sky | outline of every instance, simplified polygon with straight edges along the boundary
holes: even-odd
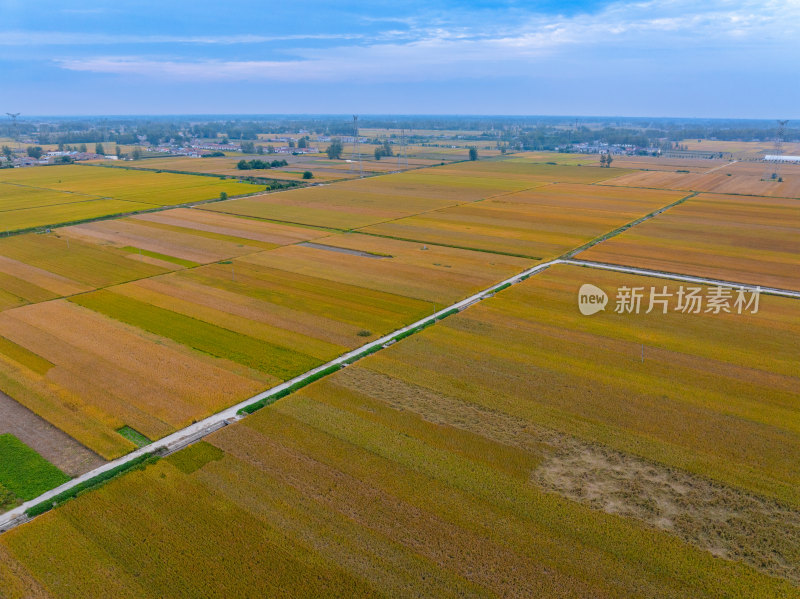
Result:
[[[347,114],[595,115],[744,118],[800,118],[800,0],[669,0],[646,2],[608,1],[383,1],[360,2],[245,0],[207,1],[165,0],[109,1],[0,0],[0,111],[31,115],[216,114]]]

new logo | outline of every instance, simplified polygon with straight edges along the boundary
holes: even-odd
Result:
[[[607,294],[601,289],[589,283],[581,285],[578,296],[578,306],[582,315],[592,315],[600,311],[604,310],[608,300]]]

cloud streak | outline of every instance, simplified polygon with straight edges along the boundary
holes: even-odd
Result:
[[[734,48],[752,39],[761,46],[779,44],[797,46],[797,25],[800,21],[800,4],[795,0],[773,0],[767,3],[716,1],[700,6],[686,0],[672,0],[664,2],[615,3],[596,14],[580,14],[570,17],[530,14],[515,25],[481,26],[435,22],[436,26],[378,32],[370,39],[357,35],[330,35],[323,38],[332,40],[351,39],[354,43],[322,48],[284,47],[290,58],[282,60],[197,58],[181,56],[107,55],[59,60],[58,64],[66,70],[183,81],[261,81],[298,82],[358,79],[383,81],[398,77],[413,80],[435,77],[481,77],[519,73],[520,69],[535,67],[556,54],[571,50],[614,49],[632,51],[632,59],[640,58],[639,50]],[[194,38],[162,38],[183,43],[231,44],[264,41],[303,41],[321,36],[229,36],[208,39]]]

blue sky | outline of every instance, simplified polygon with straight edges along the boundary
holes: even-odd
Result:
[[[408,2],[376,0],[366,3],[243,1],[212,2],[175,0],[102,1],[0,0],[0,112],[19,111],[28,114],[356,113],[371,114],[554,114],[751,118],[800,118],[800,0],[730,1],[671,0],[647,2],[452,2],[442,1]]]

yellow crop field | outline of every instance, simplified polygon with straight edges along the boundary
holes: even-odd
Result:
[[[98,196],[50,190],[5,183],[0,183],[0,213],[10,212],[16,210],[58,205],[102,199]]]
[[[770,171],[770,166],[762,162],[754,162],[742,163],[738,162],[727,165],[723,162],[705,171],[691,172],[676,172],[680,170],[689,170],[684,167],[671,172],[667,171],[642,171],[621,176],[604,182],[605,184],[647,188],[677,189],[706,192],[792,198],[800,199],[800,166],[788,164],[781,167],[781,181],[769,179],[762,180]]]
[[[587,270],[559,265],[207,437],[205,441],[112,482],[2,536],[0,560],[15,586],[41,587],[56,597],[112,593],[122,597],[271,595],[289,583],[295,596],[365,596],[377,589],[390,596],[726,597],[792,597],[798,577],[793,521],[799,501],[796,465],[800,452],[797,405],[798,377],[791,342],[800,332],[795,300],[764,297],[758,314],[578,314],[576,292]],[[599,487],[599,497],[571,497],[564,483],[592,475],[578,466],[553,481],[547,475],[574,457],[617,468]],[[591,271],[592,282],[609,292],[619,284],[660,286],[665,281]],[[764,511],[744,524],[741,511],[753,504]],[[690,503],[668,503],[685,493]],[[639,360],[640,343],[646,343],[645,362]]]
[[[321,186],[234,200],[202,207],[206,210],[292,223],[341,229],[349,229],[430,210],[468,200],[455,193],[438,193],[437,183],[421,184],[403,177],[413,177],[413,173],[408,175],[391,175],[375,179],[365,179],[340,183],[330,186]],[[403,185],[407,180],[411,189],[405,189]]]
[[[167,268],[132,260],[129,254],[110,247],[84,242],[59,233],[45,234],[29,234],[0,239],[0,272],[22,279],[59,295],[68,295],[90,289],[163,273],[176,267]]]
[[[569,184],[551,184],[520,192],[507,194],[479,202],[451,207],[367,227],[362,230],[367,233],[434,244],[468,248],[540,259],[551,258],[673,202],[688,194],[684,192],[653,190],[624,190],[612,187]]]
[[[502,194],[528,189],[558,180],[589,182],[602,180],[621,174],[622,170],[564,166],[555,166],[523,162],[488,161],[464,163],[339,183],[332,186],[323,186],[230,201],[202,207],[207,210],[279,221],[348,230],[458,204],[480,200]]]
[[[127,424],[153,440],[256,392],[272,379],[258,380],[236,364],[194,352],[167,339],[159,339],[63,300],[56,300],[0,313],[0,335],[51,364],[51,368],[34,371],[15,356],[0,355],[0,377],[3,386],[16,400],[106,458],[116,457],[133,449],[133,444],[114,431]]]
[[[371,367],[383,374],[448,395],[455,393],[464,402],[490,410],[500,410],[543,426],[729,484],[800,506],[798,473],[793,465],[800,454],[798,407],[797,337],[800,327],[797,300],[762,296],[758,313],[688,314],[672,310],[664,315],[660,306],[647,315],[646,299],[639,314],[617,313],[614,308],[616,290],[623,286],[662,289],[665,284],[675,292],[678,282],[558,265],[406,342],[375,356]],[[605,290],[611,300],[605,311],[588,318],[577,310],[577,289],[587,281]]]
[[[44,252],[42,244],[64,243],[66,238],[35,235],[8,238],[8,254],[26,262],[0,262],[0,267],[20,276],[27,269],[44,267],[38,275],[42,286],[76,289],[67,301],[46,302],[59,294],[37,285],[25,289],[38,304],[21,308],[11,301],[0,321],[0,339],[6,338],[14,350],[0,356],[0,386],[32,410],[104,457],[114,457],[130,449],[130,443],[115,431],[126,425],[154,440],[270,386],[305,371],[525,268],[531,261],[447,248],[422,249],[418,244],[354,235],[326,236],[321,247],[288,246],[267,251],[250,248],[249,255],[229,261],[179,270],[166,275],[155,265],[129,259],[125,253],[109,244],[142,243],[143,237],[133,218],[65,229],[72,243],[57,256]],[[320,232],[220,215],[184,210],[173,219],[186,225],[226,226],[236,233],[267,236],[275,241],[298,241]],[[199,245],[182,238],[172,238],[167,230],[158,229],[149,253],[201,260]],[[126,261],[132,269],[152,269],[138,278],[121,267]],[[369,254],[380,245],[392,254]],[[63,262],[66,251],[75,252],[73,261]],[[262,232],[252,228],[264,224]]]
[[[731,152],[735,158],[743,158],[747,159],[762,158],[766,154],[770,154],[774,153],[774,142],[770,141],[758,141],[754,142],[742,141],[710,140],[687,139],[679,142],[681,145],[685,145],[689,151]],[[800,153],[800,144],[796,143],[788,142],[783,146],[784,153],[792,155]]]
[[[582,259],[644,267],[664,271],[697,275],[750,284],[800,290],[800,215],[796,200],[789,199],[710,194],[701,194],[611,239],[595,246],[577,256]]]
[[[532,265],[531,260],[502,256],[493,256],[483,253],[439,246],[423,248],[422,244],[351,233],[321,238],[314,241],[315,247],[289,246],[268,252],[255,254],[242,258],[239,262],[319,277],[324,279],[375,290],[393,293],[437,304],[440,308],[477,292]],[[340,252],[336,249],[343,249],[349,253]]]
[[[91,166],[65,165],[59,166],[7,169],[0,170],[0,231],[9,231],[35,227],[43,227],[106,216],[147,210],[157,207],[218,199],[223,192],[231,196],[261,192],[265,187],[228,180],[222,180],[211,177],[151,172]]]
[[[246,244],[251,241],[280,246],[309,240],[325,234],[315,229],[284,225],[223,214],[191,209],[178,208],[166,211],[135,216],[129,220],[142,224],[149,223],[171,227],[175,230],[190,231],[198,236],[207,233],[226,238],[235,238],[240,243]]]

